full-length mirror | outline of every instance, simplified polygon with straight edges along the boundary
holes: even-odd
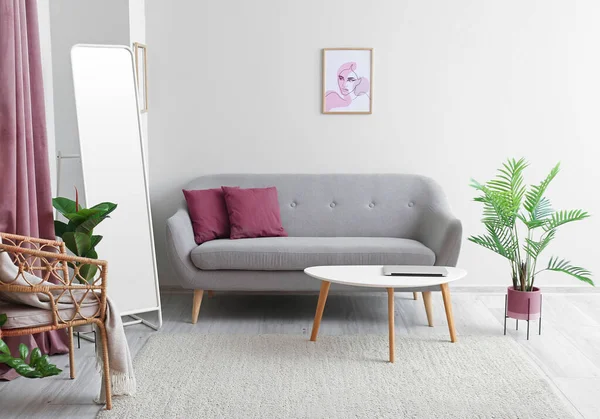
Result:
[[[145,312],[157,311],[159,316],[158,327],[160,326],[160,303],[146,171],[145,156],[140,121],[139,102],[137,94],[134,62],[131,50],[124,46],[76,45],[71,52],[74,86],[80,143],[83,177],[87,203],[114,202],[119,206],[99,228],[104,238],[97,248],[98,257],[109,262],[109,294],[116,303],[123,315],[132,315],[138,322],[143,320],[134,315]]]

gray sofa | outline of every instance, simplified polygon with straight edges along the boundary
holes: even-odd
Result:
[[[180,209],[167,221],[167,245],[169,258],[183,288],[195,290],[192,321],[196,321],[204,290],[225,291],[319,291],[320,282],[303,274],[303,268],[319,265],[381,265],[390,264],[456,266],[461,244],[462,227],[460,221],[451,214],[446,198],[440,187],[431,179],[415,175],[387,174],[327,174],[313,175],[273,174],[229,174],[202,176],[187,184],[185,189],[204,189],[224,186],[256,187],[277,186],[282,223],[290,237],[262,238],[233,240],[223,239],[206,242],[199,246],[195,243],[192,225],[183,199]],[[359,290],[358,287],[343,288],[334,284],[331,289]]]

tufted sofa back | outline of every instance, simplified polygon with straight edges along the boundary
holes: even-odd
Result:
[[[422,176],[401,174],[225,174],[201,176],[186,185],[185,189],[200,189],[217,188],[221,186],[239,186],[243,188],[277,186],[281,212],[282,224],[290,236],[315,237],[396,237],[416,239],[420,222],[426,212],[438,209],[447,209],[446,199],[440,187],[431,179]]]

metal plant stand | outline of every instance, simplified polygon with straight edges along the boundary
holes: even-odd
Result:
[[[95,347],[95,350],[97,350],[96,341],[96,332],[94,329],[93,331],[85,332],[75,332],[77,336],[77,346],[79,350],[81,347],[81,339],[83,339],[94,343]],[[86,336],[89,334],[93,334],[93,338]]]
[[[508,293],[505,297],[505,304],[504,327],[504,335],[506,335],[507,327],[507,318],[509,318],[508,313]],[[542,327],[542,303],[543,295],[540,295],[540,310],[538,322],[538,326],[539,330],[538,334],[541,335]],[[530,334],[530,310],[531,300],[528,300],[527,325],[527,340],[529,340]],[[516,322],[516,330],[520,329],[519,328],[519,320],[515,318]]]

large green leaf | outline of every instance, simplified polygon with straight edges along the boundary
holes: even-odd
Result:
[[[30,366],[31,366],[35,367],[38,361],[41,357],[41,352],[39,348],[35,348],[31,351],[30,358],[30,363],[29,361]]]
[[[28,356],[29,356],[29,351],[26,345],[22,343],[19,346],[19,350],[20,358],[24,361],[26,361]]]
[[[117,204],[116,204],[109,202],[105,202],[92,206],[91,209],[96,209],[100,210],[102,215],[106,216],[113,212],[117,207]]]
[[[62,238],[64,234],[65,233],[69,231],[69,225],[59,220],[55,220],[54,223],[55,232],[55,236],[60,237]]]
[[[60,374],[61,370],[54,365],[50,363],[48,355],[43,355],[36,363],[36,369],[40,371],[43,376],[49,376],[56,375]]]
[[[55,366],[49,363],[46,356],[41,357],[33,364],[28,365],[22,358],[15,358],[5,355],[0,355],[0,363],[5,363],[16,370],[17,373],[22,376],[28,378],[41,378],[60,374],[62,371]]]
[[[547,223],[544,227],[547,230],[551,230],[557,228],[557,227],[571,222],[578,221],[582,220],[591,216],[586,212],[579,209],[573,210],[563,210],[555,212]]]
[[[80,224],[93,217],[102,214],[103,210],[93,209],[82,209],[75,213],[71,213],[63,214],[66,218],[75,223]]]
[[[76,213],[78,209],[75,202],[67,198],[62,197],[52,198],[52,204],[55,209],[60,213],[64,215],[69,214]]]
[[[592,275],[591,272],[581,267],[571,265],[570,261],[564,259],[560,259],[556,257],[552,257],[549,261],[546,270],[565,273],[591,285],[594,286],[594,283],[591,278]]]
[[[98,270],[97,265],[89,264],[80,264],[80,276],[84,278],[86,282],[91,283],[95,276]],[[97,259],[98,256],[95,250],[92,248],[83,256],[91,259]]]
[[[83,256],[88,253],[91,247],[91,240],[89,235],[77,231],[75,232],[68,232],[63,235],[63,239],[68,249],[72,251],[75,255],[79,256]]]
[[[3,313],[1,314],[0,315],[0,327],[6,323],[7,319],[7,315]]]
[[[87,258],[94,259],[98,259],[98,255],[95,250],[93,248],[89,250],[85,256]]]
[[[1,339],[0,340],[0,353],[1,353],[5,354],[10,355],[10,350],[5,342]]]
[[[102,216],[98,214],[94,215],[96,216],[91,217],[76,227],[76,231],[84,233],[90,235],[93,233],[93,229],[105,219],[109,217],[107,216]]]
[[[32,378],[41,378],[42,376],[41,372],[30,366],[22,359],[18,358],[14,358],[5,363],[15,369],[18,374],[25,377]]]
[[[97,235],[92,235],[91,238],[91,248],[94,249],[99,243],[102,240],[103,236]],[[93,258],[96,259],[97,257],[97,256]],[[89,257],[91,256],[87,256],[85,257]]]
[[[80,268],[80,276],[84,278],[86,282],[91,283],[96,274],[98,270],[98,266],[91,264],[83,264]]]

